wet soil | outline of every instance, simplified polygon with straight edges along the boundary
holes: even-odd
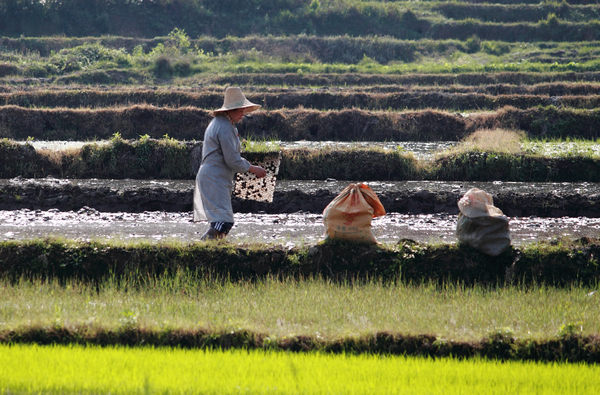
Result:
[[[477,187],[492,194],[496,205],[507,215],[515,217],[529,216],[550,217],[600,217],[600,183],[531,183],[509,182],[457,182],[403,181],[399,182],[368,182],[388,212],[408,214],[458,213],[457,201],[470,188]],[[16,179],[0,180],[0,210],[31,209],[77,210],[87,206],[103,212],[137,212],[150,211],[183,212],[192,210],[193,180],[115,180],[97,179],[75,180],[46,178],[42,179]],[[319,214],[350,181],[327,180],[323,181],[278,181],[272,203],[233,199],[234,211],[244,213],[277,214],[302,213]]]
[[[191,212],[172,213],[159,211],[138,213],[118,212],[101,212],[88,207],[77,211],[39,210],[28,210],[0,211],[0,240],[19,240],[54,236],[78,240],[106,240],[189,241],[199,241],[207,227],[207,223],[193,223]],[[321,214],[251,214],[237,213],[235,225],[228,238],[231,242],[257,242],[293,246],[315,243],[323,239],[325,230]],[[395,243],[403,239],[410,239],[421,242],[455,242],[456,215],[441,214],[412,215],[394,213],[372,220],[372,231],[379,242]],[[600,233],[600,218],[575,217],[565,218],[515,217],[510,220],[511,239],[514,245],[564,237],[574,238],[595,237]]]

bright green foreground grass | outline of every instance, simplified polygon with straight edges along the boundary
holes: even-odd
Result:
[[[600,365],[500,362],[477,360],[458,361],[451,359],[432,360],[419,358],[309,354],[251,351],[207,351],[174,349],[73,347],[57,346],[0,346],[0,391],[11,393],[101,393],[124,394],[148,393],[300,393],[389,394],[393,393],[494,394],[534,393],[579,394],[596,393],[600,385]]]
[[[566,325],[583,334],[600,334],[600,293],[591,288],[503,287],[493,289],[452,285],[441,287],[430,285],[411,286],[402,284],[385,285],[375,282],[360,284],[337,284],[324,280],[266,280],[239,283],[199,280],[184,275],[150,280],[138,287],[132,282],[121,284],[111,281],[101,284],[98,293],[94,286],[70,282],[66,285],[25,280],[15,285],[0,281],[0,330],[36,325],[46,326],[59,325],[63,326],[88,325],[94,328],[116,329],[125,326],[153,329],[179,328],[184,329],[206,328],[216,331],[246,329],[276,337],[306,335],[329,339],[385,331],[407,334],[430,334],[450,340],[478,340],[497,331],[512,333],[515,337],[546,339],[557,335]]]

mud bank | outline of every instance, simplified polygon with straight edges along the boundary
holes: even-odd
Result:
[[[457,182],[404,181],[400,182],[367,182],[377,193],[388,213],[424,214],[439,213],[454,214],[458,213],[457,202],[468,189],[476,186],[493,194],[495,204],[508,216],[571,217],[600,217],[600,183],[530,183],[508,182]],[[16,179],[0,180],[0,210],[32,209],[78,210],[86,206],[100,211],[111,212],[123,211],[130,212],[156,211],[175,212],[192,211],[193,184],[191,180],[160,181],[142,180],[112,180],[92,179],[88,180],[46,179]],[[327,180],[323,181],[278,181],[272,203],[259,202],[237,199],[233,200],[234,211],[241,213],[285,214],[298,212],[319,214],[350,181]]]
[[[600,182],[600,158],[592,152],[563,156],[555,153],[547,156],[531,153],[515,154],[480,150],[476,148],[463,152],[442,154],[435,160],[417,159],[415,155],[399,146],[384,150],[374,142],[371,146],[363,142],[354,147],[338,147],[330,142],[316,149],[304,148],[281,149],[273,144],[266,144],[261,148],[258,143],[249,143],[250,148],[242,153],[250,161],[260,161],[272,153],[279,151],[281,155],[278,179],[293,180],[327,179],[404,180],[452,180],[552,182]],[[79,178],[194,179],[201,160],[201,145],[193,141],[179,141],[169,138],[157,140],[144,136],[135,141],[124,140],[117,135],[108,143],[88,144],[78,149],[52,150],[37,150],[30,144],[0,138],[0,178],[24,177],[29,178],[51,177],[75,179]],[[429,146],[437,146],[438,142],[432,142]]]
[[[572,108],[596,108],[600,106],[600,95],[550,97],[546,94],[540,95],[527,94],[493,95],[478,93],[430,92],[400,92],[383,93],[343,91],[295,91],[289,90],[285,92],[249,91],[248,98],[254,102],[261,102],[266,109],[299,108],[297,107],[330,110],[334,109],[357,108],[373,110],[439,109],[464,111],[482,109],[497,109],[506,106],[512,106],[523,109],[539,106],[559,105]],[[222,91],[180,92],[167,91],[159,92],[152,90],[122,91],[116,90],[110,91],[90,90],[68,91],[46,91],[36,92],[0,93],[0,105],[11,105],[34,108],[38,107],[55,108],[59,107],[78,108],[94,108],[124,106],[135,104],[148,104],[161,107],[176,107],[189,106],[207,109],[218,108],[222,101]]]

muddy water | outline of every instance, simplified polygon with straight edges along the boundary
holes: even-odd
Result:
[[[376,147],[391,150],[399,150],[409,152],[413,154],[418,159],[428,160],[433,158],[435,154],[459,144],[457,141],[440,141],[430,142],[408,141],[369,142],[349,142],[327,141],[295,141],[293,142],[282,142],[278,143],[285,149],[302,148],[318,149],[329,148],[339,149],[354,148],[372,148]]]
[[[160,212],[127,213],[123,212],[108,213],[86,208],[76,211],[61,212],[57,210],[28,210],[0,211],[0,240],[16,240],[54,236],[79,240],[145,240],[157,242],[170,240],[187,241],[198,241],[206,228],[206,223],[193,223],[191,212],[170,213]],[[238,214],[236,216],[236,223],[229,237],[231,242],[258,242],[292,246],[311,244],[323,239],[324,229],[322,216],[317,214]],[[395,243],[404,237],[421,242],[455,242],[456,216],[447,214],[407,215],[393,213],[373,220],[372,227],[376,237],[380,242]],[[600,218],[572,217],[555,218],[517,217],[510,220],[511,237],[514,245],[562,237],[597,237],[600,233]]]
[[[287,142],[279,141],[273,143],[285,149],[296,149],[300,148],[319,149],[327,148],[336,149],[359,148],[382,148],[388,150],[398,150],[412,153],[417,159],[426,160],[433,159],[436,154],[458,145],[458,141],[438,141],[430,142],[408,141],[398,141],[376,142],[371,141],[361,142],[319,141],[299,141]],[[542,154],[548,156],[558,156],[568,154],[600,157],[600,144],[590,142],[586,143],[570,142],[529,142],[522,145],[524,152]],[[109,144],[110,140],[104,140],[92,142],[76,141],[34,141],[29,142],[35,149],[58,150],[78,149],[86,144],[95,143],[102,145]],[[200,142],[188,142],[194,144]]]

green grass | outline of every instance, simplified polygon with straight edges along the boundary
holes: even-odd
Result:
[[[568,139],[563,140],[527,140],[522,142],[522,148],[524,153],[531,154],[535,154],[547,157],[573,157],[596,158],[600,158],[600,139],[592,140]]]
[[[194,280],[191,276],[179,275],[147,280],[142,284],[132,281],[105,281],[96,292],[95,286],[68,281],[64,286],[52,281],[48,282],[23,280],[14,285],[0,282],[0,330],[9,330],[32,326],[51,327],[55,325],[70,327],[85,325],[91,328],[118,329],[125,327],[135,327],[158,330],[172,328],[187,330],[203,328],[213,331],[248,330],[279,338],[287,336],[308,335],[327,340],[385,331],[410,335],[429,334],[450,340],[468,341],[479,340],[491,333],[506,332],[518,338],[546,339],[558,336],[567,326],[575,334],[600,334],[600,293],[586,287],[556,288],[543,286],[487,288],[480,286],[386,285],[373,281],[360,284],[339,284],[324,280],[260,280],[249,282]]]
[[[281,146],[276,140],[272,139],[257,139],[247,138],[242,140],[242,152],[265,153],[272,153],[281,151]]]
[[[595,394],[600,384],[600,366],[576,364],[504,362],[477,360],[462,361],[449,358],[435,360],[420,358],[291,353],[252,351],[200,351],[196,350],[110,347],[16,346],[0,346],[0,391],[10,393],[109,393],[113,394],[164,393],[216,393],[305,393],[384,394],[401,393],[458,394],[470,393],[485,394],[533,393],[542,394]]]

